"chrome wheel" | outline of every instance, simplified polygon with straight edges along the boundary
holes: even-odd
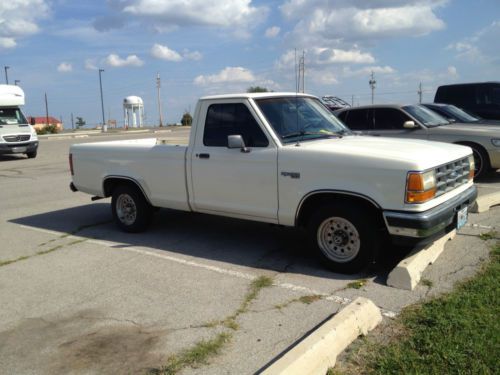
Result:
[[[474,176],[476,177],[481,175],[483,171],[483,158],[481,154],[476,148],[472,148],[474,161],[475,167],[474,172]]]
[[[318,228],[317,233],[317,242],[320,249],[325,256],[334,262],[345,263],[354,259],[359,253],[361,245],[360,236],[355,226],[349,221],[340,217],[329,217],[322,222]]]
[[[131,196],[127,194],[122,194],[118,196],[116,203],[116,213],[118,218],[123,224],[128,225],[133,225],[137,218],[137,208],[135,202]]]

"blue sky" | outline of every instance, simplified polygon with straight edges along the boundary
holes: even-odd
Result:
[[[46,0],[10,0],[0,2],[0,66],[7,66],[10,84],[18,79],[27,96],[26,115],[45,115],[44,92],[48,94],[50,115],[63,119],[66,128],[71,127],[70,116],[82,116],[90,126],[101,122],[98,69],[102,68],[105,116],[123,124],[122,99],[130,95],[141,96],[145,103],[146,123],[157,124],[159,119],[156,97],[156,73],[161,74],[163,115],[168,123],[179,122],[185,110],[193,110],[198,96],[246,91],[248,87],[258,85],[277,91],[293,91],[295,87],[295,48],[300,53],[305,52],[306,92],[318,95],[337,95],[350,102],[365,104],[370,101],[369,75],[373,69],[377,83],[375,102],[416,102],[419,82],[423,83],[424,101],[432,101],[437,85],[454,82],[500,80],[500,0],[270,0],[110,0],[106,1]]]

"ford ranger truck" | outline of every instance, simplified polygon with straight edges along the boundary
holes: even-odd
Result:
[[[415,243],[428,240],[466,224],[468,209],[474,202],[477,194],[473,181],[474,161],[470,147],[435,142],[354,135],[314,96],[292,93],[244,93],[200,98],[195,109],[189,142],[184,145],[170,143],[167,139],[155,138],[78,144],[71,146],[69,157],[72,178],[71,189],[94,195],[93,200],[110,196],[112,213],[118,226],[126,232],[138,232],[146,229],[156,208],[160,207],[232,217],[307,229],[310,241],[308,251],[315,251],[329,268],[337,272],[352,273],[360,271],[373,260],[384,241]]]

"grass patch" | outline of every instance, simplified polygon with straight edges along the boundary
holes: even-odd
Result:
[[[388,345],[374,344],[362,344],[362,358],[357,359],[357,368],[347,373],[388,374],[499,374],[498,359],[500,355],[500,306],[499,302],[500,290],[500,241],[492,249],[490,262],[472,279],[459,285],[449,294],[422,304],[405,309],[394,325],[401,324],[406,334],[391,340]]]
[[[367,284],[367,280],[365,279],[360,279],[362,280],[357,280],[353,282],[351,282],[346,285],[346,289],[360,289]]]
[[[481,239],[485,241],[493,239],[498,239],[498,233],[495,231],[492,231],[488,232],[482,233],[479,235],[480,239]]]
[[[49,249],[37,252],[32,255],[26,256],[22,256],[15,259],[3,261],[0,261],[0,267],[3,266],[18,262],[24,260],[29,259],[33,257],[47,254],[55,251],[65,247],[80,243],[86,241],[86,239],[80,239],[71,242],[67,244],[55,246]]]
[[[310,304],[323,298],[323,296],[319,295],[305,295],[298,298],[293,299],[281,304],[275,305],[275,308],[280,310],[288,306],[293,303],[298,302],[309,305]]]
[[[433,281],[428,279],[421,279],[420,283],[425,286],[429,288],[431,288],[433,285]]]
[[[219,354],[223,347],[230,339],[231,335],[227,333],[220,333],[214,338],[207,341],[203,340],[197,343],[191,348],[183,351],[176,355],[172,356],[168,359],[167,364],[159,369],[154,369],[150,370],[150,374],[159,375],[172,375],[187,367],[197,367],[204,364],[207,364],[210,358]]]

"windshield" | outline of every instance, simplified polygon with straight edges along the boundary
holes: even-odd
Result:
[[[430,110],[425,107],[416,105],[407,106],[403,107],[404,110],[414,117],[425,126],[431,127],[449,124],[449,123],[445,118],[434,112]]]
[[[0,108],[0,125],[12,125],[27,124],[27,122],[24,116],[19,108],[15,107],[8,107],[6,108]]]
[[[480,118],[471,114],[466,112],[463,110],[452,105],[448,105],[443,107],[442,106],[442,110],[448,114],[453,118],[460,122],[476,122],[480,120]]]
[[[307,140],[332,137],[339,137],[345,134],[351,134],[350,130],[337,119],[318,99],[306,97],[280,97],[276,98],[256,99],[255,101],[268,122],[280,137],[284,143],[293,142],[299,140]]]

